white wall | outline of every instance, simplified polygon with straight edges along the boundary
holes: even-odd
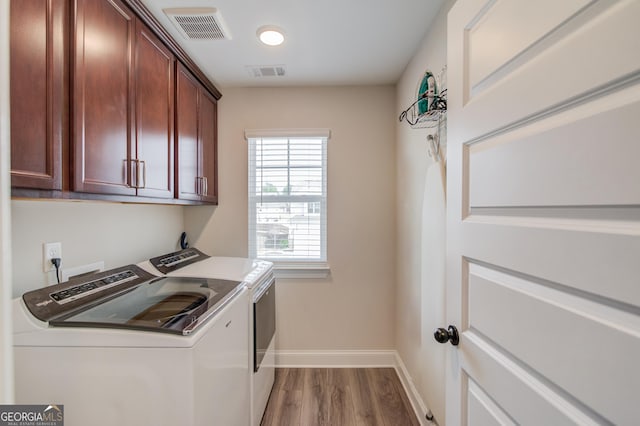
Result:
[[[43,242],[62,242],[63,267],[68,268],[104,260],[107,269],[141,261],[179,248],[178,241],[183,228],[183,206],[175,206],[109,203],[105,202],[92,202],[13,200],[11,204],[13,241],[12,247],[13,261],[13,294],[15,298],[27,291],[42,287],[55,279],[54,273],[44,273],[42,268]]]
[[[9,97],[0,95],[0,248],[0,385],[0,404],[13,403],[13,375],[11,302],[11,243],[10,184],[10,112]],[[9,94],[9,2],[0,2],[0,94]]]
[[[395,92],[392,86],[370,87],[334,87],[225,89],[219,107],[219,207],[198,207],[185,209],[185,224],[192,244],[213,255],[247,256],[247,144],[243,136],[245,128],[330,128],[332,133],[328,145],[328,260],[331,266],[331,275],[328,279],[304,280],[280,280],[277,287],[278,331],[277,350],[394,349],[395,293],[395,156],[394,148],[395,116]]]
[[[398,247],[397,253],[396,340],[397,349],[422,399],[442,425],[445,418],[445,383],[444,372],[446,347],[436,343],[433,337],[434,329],[445,325],[445,201],[439,164],[429,158],[427,152],[427,135],[434,133],[435,129],[412,129],[406,122],[398,123],[396,131]],[[407,67],[397,85],[396,109],[398,113],[408,107],[416,98],[418,86],[426,69],[437,75],[446,64],[446,13],[455,2],[449,0],[443,6],[412,60]],[[446,144],[446,131],[440,131],[442,142]]]

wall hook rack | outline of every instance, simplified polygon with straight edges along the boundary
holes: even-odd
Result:
[[[445,86],[446,65],[435,78],[430,71],[426,70],[418,85],[416,100],[406,109],[402,111],[399,117],[400,122],[406,120],[412,128],[432,128],[440,125],[447,109],[447,90]]]

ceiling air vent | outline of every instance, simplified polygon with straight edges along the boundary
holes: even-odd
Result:
[[[267,66],[246,66],[247,71],[249,75],[256,78],[267,77],[281,77],[285,76],[286,72],[284,65],[271,65]]]
[[[231,40],[231,35],[218,9],[214,8],[172,8],[168,9],[162,9],[184,38],[192,40]]]

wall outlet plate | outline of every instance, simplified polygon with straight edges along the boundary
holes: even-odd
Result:
[[[44,272],[48,272],[55,269],[54,265],[51,263],[51,259],[58,258],[62,259],[61,244],[60,242],[55,242],[51,243],[47,243],[43,244],[43,268]]]

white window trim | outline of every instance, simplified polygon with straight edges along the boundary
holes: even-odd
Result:
[[[274,275],[278,278],[290,279],[288,278],[320,279],[327,278],[330,274],[330,265],[326,262],[296,262],[296,263],[281,261],[274,261]]]
[[[330,140],[331,132],[329,129],[319,128],[317,129],[246,129],[244,133],[246,142],[251,138],[269,138],[286,137],[290,138],[301,137],[324,137]]]
[[[330,274],[330,266],[328,261],[291,261],[287,260],[267,259],[274,263],[274,274],[277,278],[292,279],[302,278],[305,279],[320,279],[327,278]],[[322,137],[326,138],[328,144],[331,134],[330,129],[322,128],[306,128],[304,129],[245,129],[244,136],[247,142],[252,138],[275,138],[280,137],[284,138],[307,137]],[[328,247],[324,241],[327,251],[326,255],[328,258]],[[327,221],[327,213],[325,210],[325,221]],[[323,238],[327,236],[325,231]]]

